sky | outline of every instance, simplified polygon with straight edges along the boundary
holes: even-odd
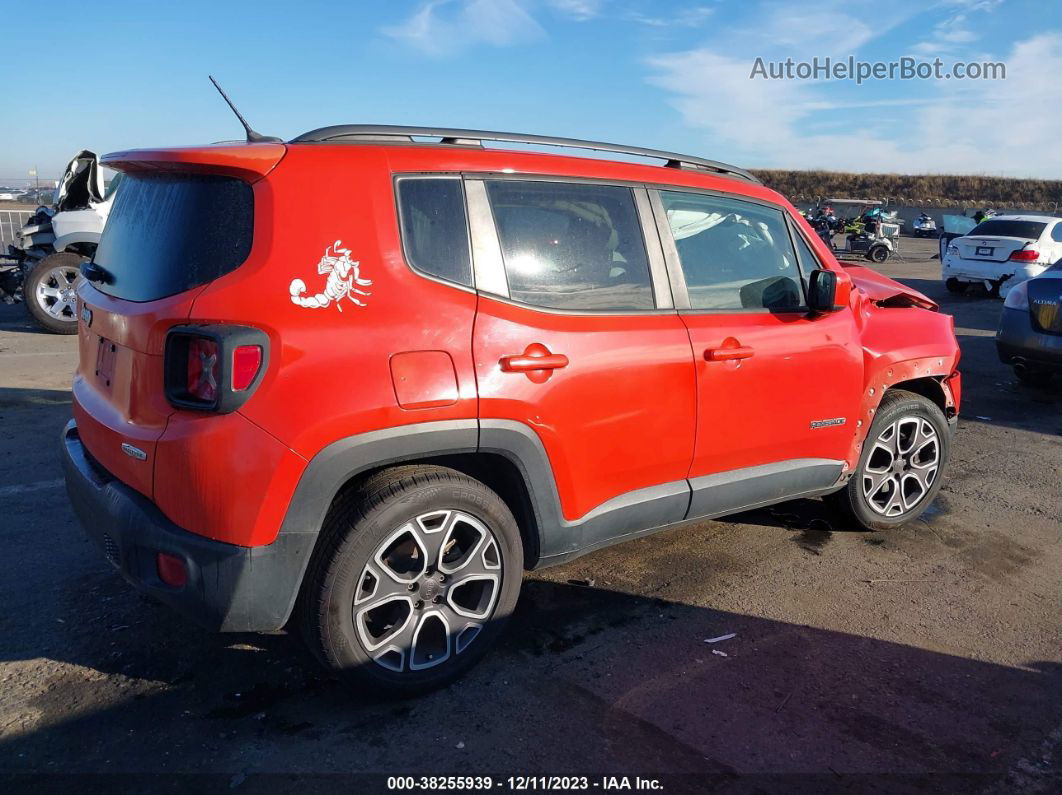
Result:
[[[49,1],[49,17],[57,40],[49,47],[7,48],[4,70],[10,90],[0,124],[0,185],[25,179],[34,166],[42,178],[57,178],[74,152],[204,143],[241,137],[242,129],[206,79],[213,73],[256,130],[286,139],[320,126],[343,123],[417,124],[503,130],[603,140],[695,154],[747,167],[1062,177],[1062,3],[1025,0],[910,0],[783,3],[767,0],[420,0],[390,2],[186,0],[180,3]],[[864,62],[941,58],[946,70],[956,61],[1004,62],[1005,80],[770,80],[751,76],[755,62],[851,57]]]

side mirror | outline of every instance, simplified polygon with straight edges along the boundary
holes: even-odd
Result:
[[[808,294],[808,307],[811,313],[825,313],[834,311],[837,297],[837,274],[831,270],[817,269],[810,274]]]

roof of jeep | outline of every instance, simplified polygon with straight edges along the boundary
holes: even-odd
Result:
[[[393,172],[438,171],[456,172],[476,171],[609,180],[722,191],[785,205],[790,203],[745,170],[716,161],[676,153],[583,140],[459,129],[357,125],[324,128],[299,136],[289,142],[227,142],[199,146],[133,150],[106,154],[100,163],[121,171],[192,171],[233,175],[256,182],[297,150],[307,155],[313,149],[321,156],[332,157],[345,150],[360,157],[374,151],[386,159]],[[583,150],[643,159],[639,162],[627,159],[575,155],[571,150]],[[558,147],[558,152],[545,152],[520,146]],[[483,140],[500,142],[502,146],[483,146]]]
[[[386,125],[339,125],[316,129],[293,138],[291,143],[393,143],[402,144],[417,143],[418,138],[439,139],[433,143],[460,146],[482,146],[482,141],[580,149],[664,160],[666,166],[674,168],[692,168],[741,179],[757,184],[762,184],[759,179],[746,170],[718,161],[661,150],[596,141],[531,134],[455,128],[425,127]]]

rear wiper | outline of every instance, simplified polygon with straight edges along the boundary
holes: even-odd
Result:
[[[93,262],[85,262],[80,267],[80,271],[84,278],[90,282],[99,283],[110,283],[113,279],[112,274],[101,266]]]

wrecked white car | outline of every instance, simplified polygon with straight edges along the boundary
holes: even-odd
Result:
[[[1062,258],[1062,218],[1042,215],[1002,215],[989,217],[964,235],[951,239],[942,257],[942,277],[948,290],[954,293],[963,293],[970,285],[981,284],[991,293],[1005,296],[1015,285],[1041,274],[1052,264]]]
[[[31,316],[43,328],[54,333],[73,334],[77,332],[76,293],[81,263],[90,259],[94,253],[107,218],[120,177],[116,177],[105,190],[97,157],[92,151],[82,150],[70,162],[58,187],[54,207],[40,207],[16,235],[6,257],[17,265],[3,280],[2,289],[10,295],[21,295]]]

